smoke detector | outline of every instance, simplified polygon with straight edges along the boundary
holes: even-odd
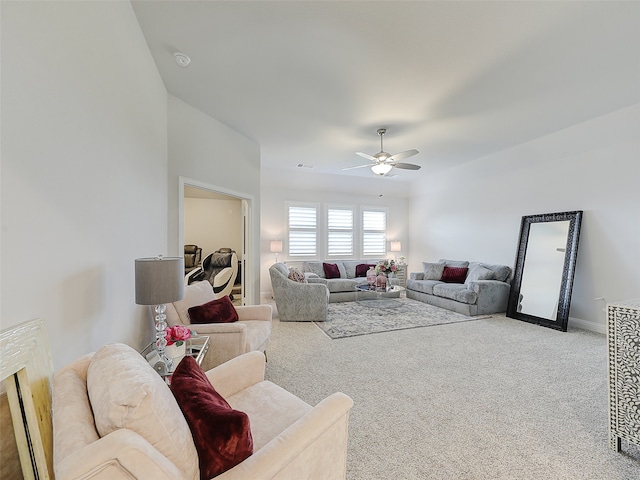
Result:
[[[173,55],[174,59],[179,66],[185,68],[190,64],[191,60],[188,56],[180,52],[175,52]]]

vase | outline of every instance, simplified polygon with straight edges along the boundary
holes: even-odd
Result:
[[[379,290],[386,291],[387,283],[387,278],[384,273],[379,273],[376,279],[376,289]]]
[[[182,340],[182,344],[178,346],[176,343],[169,345],[165,346],[165,354],[173,360],[173,367],[175,368],[185,355],[186,353],[186,342]]]
[[[367,283],[369,287],[374,287],[376,283],[376,275],[374,267],[370,267],[367,272]]]

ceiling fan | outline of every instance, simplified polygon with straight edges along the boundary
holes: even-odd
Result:
[[[419,153],[415,148],[392,155],[384,151],[383,146],[383,137],[386,132],[386,128],[381,128],[376,131],[380,137],[381,151],[373,156],[362,152],[356,152],[356,154],[374,163],[365,164],[352,167],[343,168],[343,170],[347,170],[366,167],[370,167],[374,174],[381,176],[386,176],[394,167],[402,169],[417,170],[421,168],[419,165],[409,163],[397,162],[399,160],[413,156]]]

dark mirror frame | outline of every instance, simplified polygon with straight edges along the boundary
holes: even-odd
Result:
[[[583,211],[565,212],[523,216],[521,221],[520,236],[513,279],[507,307],[507,316],[513,318],[567,332],[571,295],[578,249],[578,244]],[[557,315],[555,320],[534,316],[517,311],[521,288],[530,229],[531,225],[535,223],[563,221],[570,221],[567,238],[566,249],[561,286],[560,287]]]

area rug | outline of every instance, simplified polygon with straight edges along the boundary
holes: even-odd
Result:
[[[336,339],[390,331],[455,323],[490,318],[492,315],[476,316],[468,316],[406,298],[394,299],[399,304],[390,308],[376,308],[365,306],[357,302],[332,303],[328,305],[328,319],[324,322],[314,322],[320,329],[332,339]]]

